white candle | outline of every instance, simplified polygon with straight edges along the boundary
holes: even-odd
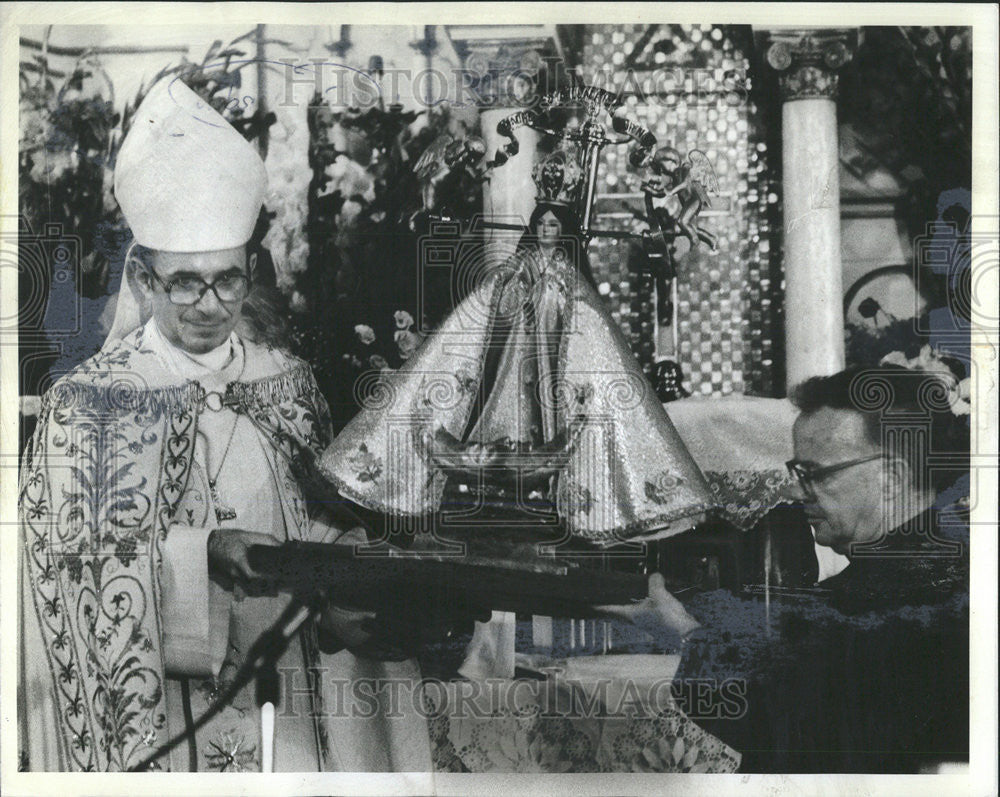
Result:
[[[268,773],[273,772],[274,731],[275,713],[275,709],[274,704],[268,701],[261,707],[261,723],[262,759],[261,772]]]

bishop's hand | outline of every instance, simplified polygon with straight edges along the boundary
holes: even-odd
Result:
[[[267,578],[253,569],[248,560],[248,551],[251,545],[275,546],[280,545],[279,541],[267,534],[239,529],[217,528],[210,533],[207,544],[209,568],[216,573],[232,581],[234,585],[252,595],[259,595],[270,590],[270,584]]]

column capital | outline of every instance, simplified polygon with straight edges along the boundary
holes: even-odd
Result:
[[[779,81],[783,101],[788,102],[800,99],[815,98],[836,99],[839,79],[837,71],[851,60],[857,43],[857,30],[846,28],[835,29],[782,29],[768,31],[766,37],[768,44],[766,58],[768,64],[779,73]]]
[[[503,106],[518,107],[530,104],[538,88],[538,79],[547,62],[560,61],[563,55],[561,45],[554,26],[546,25],[497,26],[487,25],[445,25],[445,29],[461,61],[471,88],[479,95],[481,105],[487,107]]]

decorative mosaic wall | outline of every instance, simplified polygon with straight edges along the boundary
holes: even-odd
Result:
[[[710,210],[701,213],[701,225],[718,237],[718,251],[713,253],[703,246],[678,260],[679,361],[686,376],[685,386],[696,395],[754,394],[779,396],[783,390],[781,373],[780,260],[772,223],[781,181],[768,168],[768,155],[752,100],[749,60],[723,27],[706,25],[641,25],[587,26],[579,74],[588,83],[616,91],[625,90],[627,116],[651,129],[660,145],[672,145],[684,153],[696,148],[705,152],[715,168],[721,189]],[[594,239],[590,252],[592,267],[614,317],[620,323],[644,367],[654,359],[655,301],[651,277],[629,273],[627,243],[613,239]],[[641,229],[644,225],[633,217],[629,209],[641,212],[640,176],[628,166],[625,148],[607,147],[599,176],[596,226],[608,229]]]

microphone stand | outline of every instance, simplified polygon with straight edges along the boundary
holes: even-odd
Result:
[[[262,676],[258,685],[257,700],[259,707],[265,702],[278,703],[278,686],[276,665],[292,640],[326,600],[325,591],[316,591],[307,599],[294,597],[274,624],[260,635],[249,650],[246,659],[227,688],[198,719],[181,733],[173,737],[140,763],[129,768],[129,772],[148,771],[151,765],[191,738],[226,706],[232,698],[258,674]]]

